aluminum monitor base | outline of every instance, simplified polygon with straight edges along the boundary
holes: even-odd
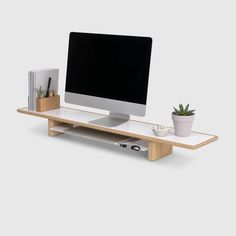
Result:
[[[130,117],[130,116],[125,114],[115,113],[110,112],[109,116],[97,119],[88,122],[91,124],[94,124],[107,127],[115,127],[120,125],[128,121]]]

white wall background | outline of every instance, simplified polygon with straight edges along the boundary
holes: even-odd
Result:
[[[235,235],[236,200],[235,183],[236,176],[235,167],[236,163],[234,145],[235,120],[236,28],[235,2],[229,0],[167,1],[134,1],[128,0],[110,1],[106,0],[94,1],[31,1],[23,0],[19,1],[4,0],[0,1],[0,72],[1,90],[0,94],[1,116],[0,169],[0,235],[126,235]],[[147,115],[144,120],[170,125],[172,106],[181,103],[190,103],[197,111],[194,126],[196,130],[220,135],[219,141],[196,151],[177,149],[170,157],[154,162],[149,162],[142,155],[66,136],[51,138],[47,137],[47,121],[42,119],[16,114],[16,108],[26,106],[27,96],[27,70],[51,66],[60,68],[60,92],[63,97],[67,56],[68,37],[69,31],[78,31],[152,36],[154,40],[151,68]]]

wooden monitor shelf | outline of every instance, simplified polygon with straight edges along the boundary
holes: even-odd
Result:
[[[64,107],[62,107],[59,109],[42,112],[31,111],[27,108],[23,108],[17,109],[18,112],[30,115],[48,119],[48,136],[55,136],[68,132],[64,132],[61,127],[66,125],[70,125],[74,127],[83,127],[95,130],[104,132],[120,136],[136,138],[147,141],[147,146],[148,152],[147,156],[148,160],[156,160],[168,155],[172,153],[174,146],[190,149],[196,149],[208,144],[218,139],[218,137],[214,135],[205,134],[197,132],[191,132],[190,137],[178,137],[174,135],[174,131],[173,128],[168,135],[164,137],[158,137],[153,134],[151,127],[154,124],[131,120],[130,120],[118,126],[114,127],[106,127],[94,124],[89,123],[90,121],[104,117],[106,115],[91,112],[83,111]]]

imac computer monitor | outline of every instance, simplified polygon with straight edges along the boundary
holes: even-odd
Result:
[[[151,55],[152,39],[149,37],[112,35],[88,33],[82,33],[70,32],[69,43],[65,95],[65,102],[85,106],[102,109],[110,111],[110,115],[105,118],[92,121],[90,123],[107,126],[116,126],[128,120],[130,115],[143,116],[145,115],[147,95],[148,85],[149,71]]]

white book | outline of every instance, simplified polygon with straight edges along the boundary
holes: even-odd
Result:
[[[46,68],[48,69],[33,70],[29,72],[29,80],[28,84],[29,88],[29,99],[28,106],[30,110],[36,110],[36,100],[37,96],[36,89],[39,89],[40,85],[44,91],[45,90],[46,90],[48,85],[49,77],[51,77],[50,91],[54,91],[58,92],[58,91],[59,69],[51,68]]]
[[[32,71],[29,71],[28,74],[28,106],[29,110],[34,110],[33,103],[33,94],[32,90],[33,92],[34,82],[34,75]]]

